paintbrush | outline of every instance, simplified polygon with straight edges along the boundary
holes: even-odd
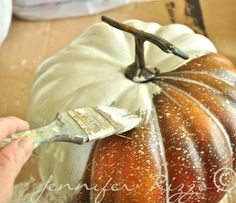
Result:
[[[115,134],[119,134],[130,130],[139,125],[141,119],[135,114],[133,114],[128,111],[124,109],[113,107],[86,107],[64,112],[59,112],[54,120],[49,124],[45,126],[35,129],[20,132],[12,134],[10,138],[4,139],[3,144],[7,144],[16,139],[26,136],[30,138],[35,148],[43,144],[58,141],[69,142],[78,144],[82,144],[107,137]]]

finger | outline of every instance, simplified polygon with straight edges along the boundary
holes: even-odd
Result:
[[[27,160],[30,156],[32,152],[33,148],[32,143],[29,138],[25,137],[8,144],[0,151],[0,181],[1,185],[3,185],[7,187],[13,185],[14,181],[16,177]]]
[[[29,124],[27,122],[16,117],[10,116],[11,117],[1,118],[0,119],[0,141],[7,136],[15,132],[29,129]]]

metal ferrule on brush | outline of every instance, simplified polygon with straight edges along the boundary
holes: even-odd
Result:
[[[99,139],[101,139],[116,133],[116,132],[115,128],[111,125],[107,119],[101,115],[101,109],[99,112],[99,109],[95,108],[81,108],[83,109],[78,109],[75,111],[68,111],[68,113],[75,122],[80,125],[80,126],[86,134],[88,136],[88,140],[89,142],[92,141]]]

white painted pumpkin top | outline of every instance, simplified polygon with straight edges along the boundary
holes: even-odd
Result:
[[[151,83],[140,84],[132,82],[124,76],[124,72],[127,66],[134,62],[134,37],[130,34],[116,29],[104,23],[98,23],[93,25],[67,47],[45,61],[38,69],[32,91],[29,109],[30,121],[37,126],[47,122],[52,119],[58,111],[87,106],[102,106],[112,105],[125,108],[134,111],[150,112],[152,104],[152,97],[160,91],[159,87]],[[136,20],[130,20],[125,22],[134,27],[157,35],[167,40],[189,55],[191,59],[204,55],[210,52],[217,52],[214,46],[206,37],[194,33],[189,27],[179,24],[173,24],[162,26],[156,23],[147,23]],[[158,68],[162,72],[167,72],[176,69],[187,61],[171,54],[164,53],[157,46],[145,41],[145,57],[147,65]]]

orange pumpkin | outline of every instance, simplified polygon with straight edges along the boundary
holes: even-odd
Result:
[[[161,87],[161,92],[153,98],[154,108],[148,122],[140,127],[125,134],[128,139],[122,139],[116,136],[99,141],[95,145],[89,161],[84,183],[94,189],[90,190],[81,190],[76,202],[103,202],[107,203],[118,202],[184,202],[218,202],[224,195],[225,184],[229,186],[232,176],[224,177],[224,180],[217,180],[218,173],[233,167],[233,152],[236,141],[235,135],[236,129],[234,122],[236,118],[236,91],[235,87],[236,81],[236,70],[230,61],[220,54],[208,54],[201,57],[194,59],[177,69],[167,73],[158,74],[150,81]]]
[[[116,135],[96,142],[92,147],[83,178],[83,186],[78,195],[74,198],[74,202],[85,203],[89,202],[118,203],[137,203],[182,202],[207,202],[216,203],[223,197],[233,178],[232,172],[235,167],[234,158],[236,141],[235,137],[236,129],[236,113],[235,109],[236,105],[236,70],[230,61],[222,55],[215,53],[210,53],[210,49],[204,53],[204,47],[201,54],[195,55],[186,63],[181,61],[178,66],[167,71],[151,71],[145,67],[141,71],[139,68],[144,65],[143,47],[145,39],[141,37],[148,37],[148,41],[155,43],[164,51],[173,53],[187,59],[183,53],[162,39],[156,43],[154,35],[138,31],[125,25],[113,22],[114,26],[129,32],[135,35],[136,49],[135,63],[129,66],[125,73],[128,78],[141,85],[149,85],[158,87],[154,95],[152,99],[151,110],[146,114],[147,122],[120,137]],[[65,96],[68,100],[64,106],[62,97],[57,96],[56,92],[50,91],[63,80],[66,85],[75,85],[68,79],[64,80],[62,76],[71,70],[63,70],[69,60],[72,70],[77,67],[73,64],[78,58],[86,65],[87,57],[86,53],[94,54],[87,44],[90,38],[92,44],[94,35],[105,35],[105,27],[100,28],[98,24],[96,29],[92,29],[87,32],[89,39],[85,38],[86,34],[76,42],[43,64],[39,70],[33,90],[39,90],[31,97],[31,115],[38,113],[40,119],[42,108],[57,105],[48,118],[59,110],[75,107],[81,107],[75,101],[81,99],[69,94]],[[98,70],[103,64],[106,69],[112,60],[108,57],[109,42],[102,51],[98,51],[96,57],[92,57],[91,62],[97,62]],[[97,102],[93,100],[90,105],[106,103],[108,99],[104,97]],[[90,85],[81,90],[78,94],[84,95],[86,88],[93,90]],[[136,101],[132,94],[131,108],[136,105]],[[73,46],[81,47],[81,53],[75,52]],[[108,61],[99,63],[99,57],[103,57]],[[97,82],[94,88],[98,90],[102,90]],[[120,58],[119,52],[115,52],[114,57]],[[65,145],[58,145],[58,150],[62,150]],[[48,67],[59,72],[55,75]],[[107,73],[103,72],[98,76],[109,74],[109,68]],[[41,123],[35,120],[35,127]],[[34,108],[37,104],[41,104],[40,108]],[[108,37],[116,37],[114,33]],[[45,89],[41,88],[47,82]],[[140,80],[135,81],[137,75]],[[89,75],[87,80],[92,81]],[[47,100],[45,95],[50,95]],[[103,92],[106,96],[106,88]],[[59,90],[64,92],[63,87]],[[114,52],[113,47],[110,54]],[[122,47],[123,44],[116,44]],[[104,20],[109,22],[109,18]],[[90,153],[86,151],[86,156]],[[121,37],[120,33],[116,35]],[[95,98],[92,94],[91,98]]]

